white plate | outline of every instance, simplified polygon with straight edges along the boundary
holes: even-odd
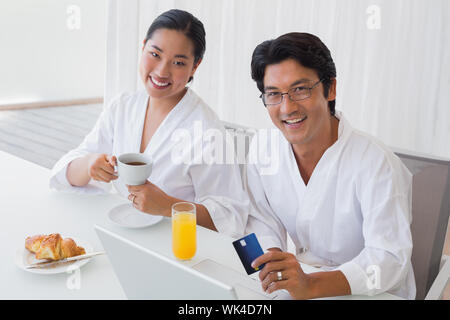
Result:
[[[89,262],[92,258],[83,259],[83,260],[67,262],[60,264],[53,265],[46,268],[37,268],[27,269],[24,267],[34,263],[43,261],[47,260],[37,259],[35,258],[35,254],[26,249],[24,245],[22,247],[16,250],[15,262],[18,267],[23,270],[29,272],[39,274],[55,274],[69,272],[77,269]],[[86,241],[78,238],[70,237],[75,241],[77,245],[83,247],[87,253],[93,252],[93,247]]]
[[[135,209],[131,203],[127,204],[123,204],[115,207],[109,211],[108,216],[111,222],[121,227],[130,228],[144,228],[155,224],[161,221],[164,218],[161,216],[157,216],[140,212],[139,210]]]

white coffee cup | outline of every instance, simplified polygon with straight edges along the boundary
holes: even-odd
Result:
[[[117,160],[117,169],[119,178],[127,185],[140,185],[145,184],[152,171],[152,159],[149,155],[138,153],[127,153],[119,156]]]

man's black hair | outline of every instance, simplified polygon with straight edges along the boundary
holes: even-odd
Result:
[[[253,52],[251,64],[251,71],[252,77],[256,82],[259,90],[264,94],[264,85],[263,81],[265,73],[266,67],[273,64],[277,64],[287,59],[294,59],[304,67],[312,69],[316,71],[318,78],[322,80],[324,91],[324,96],[328,98],[328,92],[333,78],[336,78],[336,68],[329,50],[319,38],[309,33],[302,33],[294,32],[285,34],[273,40],[265,41],[257,46]],[[335,115],[335,100],[328,103],[331,115]]]

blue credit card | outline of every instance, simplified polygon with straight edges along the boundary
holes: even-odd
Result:
[[[254,233],[253,233],[244,237],[233,242],[233,245],[248,275],[252,274],[262,269],[265,264],[262,265],[257,268],[251,267],[251,263],[258,257],[264,254],[264,253]]]

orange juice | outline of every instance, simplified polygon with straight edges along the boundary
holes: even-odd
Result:
[[[196,249],[196,217],[195,213],[189,212],[177,212],[172,215],[172,249],[175,256],[179,259],[186,260],[191,259],[195,255]]]

